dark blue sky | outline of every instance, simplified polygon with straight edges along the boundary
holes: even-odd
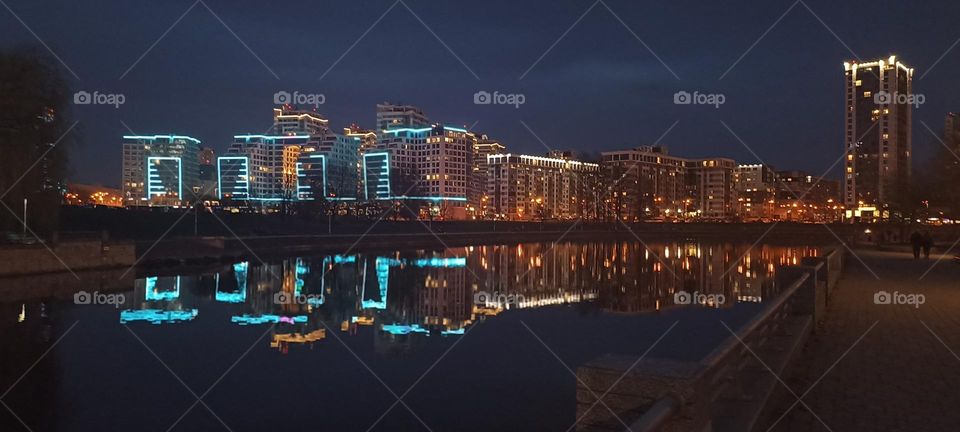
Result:
[[[73,181],[118,185],[123,122],[139,134],[176,133],[194,136],[221,152],[237,133],[263,133],[270,125],[273,94],[279,90],[324,94],[327,102],[319,108],[338,129],[353,122],[373,128],[375,104],[386,100],[420,105],[433,120],[468,126],[502,140],[511,151],[540,154],[546,150],[526,128],[524,123],[552,148],[600,151],[654,143],[675,121],[680,123],[660,141],[679,156],[727,156],[746,163],[758,160],[722,125],[724,121],[762,160],[783,169],[802,169],[820,175],[839,159],[842,147],[842,61],[858,56],[867,59],[895,54],[916,70],[915,91],[926,95],[926,103],[915,110],[914,145],[919,158],[927,157],[940,145],[920,121],[940,133],[945,112],[960,109],[960,46],[939,60],[960,37],[960,1],[708,1],[483,1],[288,1],[284,2],[205,0],[183,15],[195,0],[50,2],[39,0],[3,0],[80,78],[69,77],[73,89],[125,94],[126,103],[119,108],[87,105],[74,107],[83,144],[73,152]],[[0,48],[36,45],[38,40],[5,8],[0,8]],[[727,102],[719,108],[673,104],[674,92],[724,93]],[[524,93],[527,102],[520,107],[473,104],[474,92]],[[663,60],[665,66],[631,34],[631,30]],[[751,51],[720,80],[721,76],[755,43]],[[394,8],[371,28],[392,4]],[[564,38],[543,55],[569,29]]]

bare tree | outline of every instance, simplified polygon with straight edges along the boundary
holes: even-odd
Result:
[[[67,149],[77,141],[71,129],[74,125],[68,110],[69,92],[61,71],[49,57],[31,52],[0,53],[0,146],[3,150],[3,156],[0,160],[0,191],[4,204],[12,210],[22,209],[26,199],[33,211],[29,212],[27,222],[33,231],[42,233],[55,230],[58,225],[59,207],[66,186],[65,181],[68,168]],[[0,211],[0,229],[12,229],[22,224],[12,212],[3,207]]]

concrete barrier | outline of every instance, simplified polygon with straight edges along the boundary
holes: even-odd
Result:
[[[127,267],[134,265],[136,261],[135,248],[133,242],[106,242],[102,240],[81,240],[64,242],[47,245],[42,244],[30,245],[7,245],[0,247],[0,276],[36,274]]]

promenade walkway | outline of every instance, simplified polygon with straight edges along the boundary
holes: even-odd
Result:
[[[833,293],[827,314],[796,363],[786,382],[796,396],[781,387],[774,400],[772,412],[761,430],[776,431],[960,431],[960,279],[960,265],[948,256],[931,268],[939,255],[934,253],[929,260],[915,260],[906,248],[891,251],[856,250],[857,257],[848,256],[847,269],[837,289]],[[875,293],[881,291],[903,294],[923,294],[925,302],[920,305],[875,304]],[[799,395],[806,405],[796,402]]]

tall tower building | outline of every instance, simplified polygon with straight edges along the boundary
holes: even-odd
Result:
[[[913,69],[898,61],[894,55],[888,58],[865,62],[851,61],[844,63],[845,77],[844,142],[845,162],[843,188],[843,200],[849,218],[857,216],[872,219],[886,219],[903,205],[903,194],[910,182],[912,146],[912,105],[915,100],[912,89]]]

